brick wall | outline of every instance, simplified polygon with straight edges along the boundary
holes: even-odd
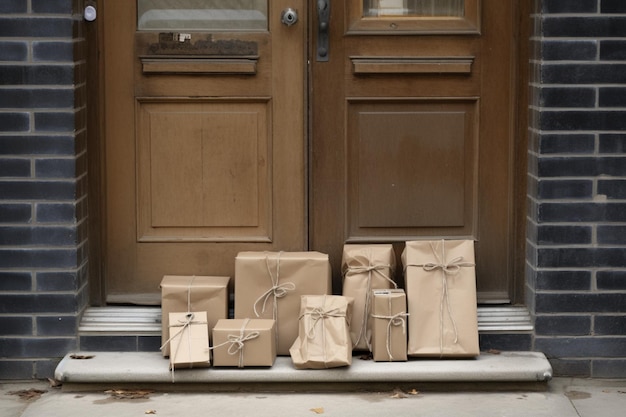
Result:
[[[542,351],[549,357],[557,374],[602,377],[626,377],[626,126],[626,2],[622,0],[543,0],[536,2],[537,14],[533,15],[534,35],[532,40],[531,127],[529,158],[529,196],[527,301],[536,315],[535,350]]]
[[[71,0],[1,0],[0,5],[0,379],[26,379],[52,376],[58,359],[77,346],[77,319],[87,303],[86,244],[86,141],[84,115],[85,83],[84,45],[82,41],[80,16],[74,13],[82,2]]]

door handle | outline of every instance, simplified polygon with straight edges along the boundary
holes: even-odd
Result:
[[[329,32],[330,10],[330,0],[318,0],[317,3],[318,20],[317,43],[317,62],[327,62],[329,58]]]

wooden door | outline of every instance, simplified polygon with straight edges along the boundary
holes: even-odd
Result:
[[[105,152],[103,161],[106,196],[105,256],[106,293],[108,302],[158,302],[158,285],[164,274],[205,275],[233,275],[235,253],[244,250],[306,250],[305,199],[305,109],[306,9],[304,0],[239,0],[227,2],[219,0],[106,0],[98,19],[103,19]],[[300,20],[291,26],[281,22],[281,11],[290,7],[297,11]]]
[[[450,238],[474,240],[476,245],[478,290],[480,302],[505,303],[514,300],[513,266],[515,246],[514,147],[516,115],[516,1],[488,0],[347,0],[313,2],[310,12],[312,16],[311,145],[310,244],[312,249],[329,253],[337,276],[343,243],[393,242],[400,253],[405,240]],[[330,28],[327,33],[320,18],[329,7]],[[335,280],[335,292],[340,290],[340,281]]]

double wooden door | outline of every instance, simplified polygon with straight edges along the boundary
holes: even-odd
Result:
[[[404,241],[414,239],[464,238],[476,240],[479,294],[483,302],[509,302],[514,298],[515,202],[514,190],[517,2],[494,0],[413,1],[409,0],[238,0],[101,0],[104,147],[101,157],[104,190],[103,251],[104,292],[108,302],[153,302],[164,274],[233,275],[235,253],[245,250],[314,250],[329,253],[333,267],[335,292],[341,288],[339,265],[343,243],[393,242],[400,253]]]

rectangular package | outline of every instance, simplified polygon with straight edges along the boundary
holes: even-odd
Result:
[[[271,319],[227,319],[219,321],[213,329],[213,365],[217,367],[225,366],[240,367],[264,366],[269,367],[273,365],[276,357],[275,330],[275,321]]]
[[[162,280],[160,286],[161,290],[162,310],[162,344],[167,339],[169,319],[169,312],[206,312],[209,332],[219,319],[224,319],[228,317],[228,284],[231,277],[221,276],[185,276],[165,275]],[[169,346],[165,346],[162,350],[163,356],[169,356]]]
[[[372,328],[372,351],[374,361],[407,361],[407,312],[406,295],[403,289],[391,289],[387,290],[372,290],[372,311],[371,316],[373,321]]]
[[[276,319],[277,355],[289,355],[289,349],[297,337],[301,295],[316,295],[331,294],[331,273],[328,255],[317,252],[242,252],[237,255],[235,262],[235,319],[253,318]]]
[[[402,256],[405,273],[405,283],[409,316],[408,356],[439,357],[473,357],[479,355],[477,316],[476,281],[474,253],[474,242],[470,240],[438,240],[434,241],[408,241]]]
[[[170,369],[209,367],[210,365],[209,336],[206,312],[196,312],[192,313],[184,312],[168,314],[169,328],[167,345],[171,347],[170,352]]]
[[[371,351],[371,290],[396,288],[397,286],[393,278],[395,270],[395,253],[391,244],[382,244],[362,245],[348,244],[343,247],[342,266],[343,284],[342,295],[354,298],[350,328],[354,350]]]

